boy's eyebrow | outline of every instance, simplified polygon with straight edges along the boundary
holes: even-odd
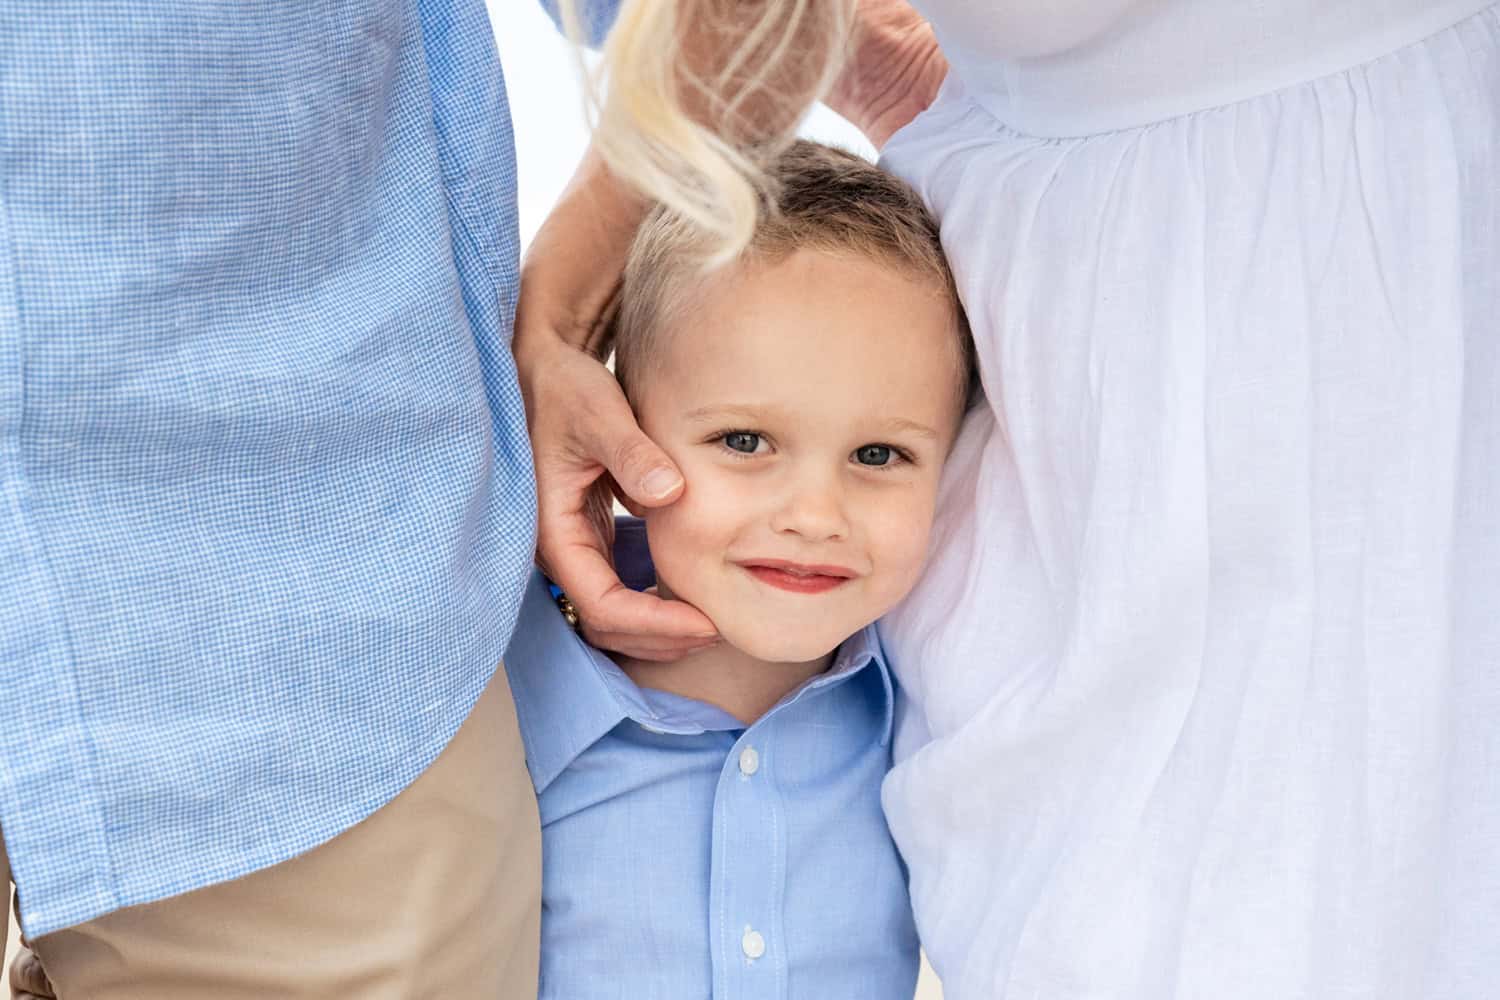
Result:
[[[753,422],[776,416],[775,412],[762,407],[729,404],[699,407],[685,414],[686,420],[701,420],[711,417],[718,418],[737,417]]]
[[[904,418],[893,418],[887,422],[887,427],[894,431],[902,431],[910,433],[936,441],[940,436],[937,431],[923,424]]]
[[[694,421],[710,418],[738,418],[752,424],[779,416],[776,408],[729,404],[699,407],[686,413],[685,420]],[[906,418],[894,417],[883,422],[883,429],[892,433],[905,432],[934,441],[940,440],[941,436],[936,430],[924,424]]]

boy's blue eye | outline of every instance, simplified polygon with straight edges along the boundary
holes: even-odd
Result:
[[[883,466],[888,464],[893,456],[892,450],[889,446],[874,444],[863,446],[856,450],[854,457],[860,464],[868,466]]]
[[[761,440],[760,435],[748,432],[730,432],[723,436],[722,441],[725,446],[732,450],[748,454],[757,451]]]

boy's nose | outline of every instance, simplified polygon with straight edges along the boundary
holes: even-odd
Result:
[[[777,533],[796,534],[813,541],[845,539],[850,529],[841,494],[836,483],[822,477],[814,477],[810,481],[796,482],[772,517],[771,526]]]

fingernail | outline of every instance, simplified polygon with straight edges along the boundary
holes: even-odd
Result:
[[[642,490],[649,498],[659,498],[667,496],[675,490],[681,482],[680,475],[668,467],[658,467],[646,475],[642,482]]]

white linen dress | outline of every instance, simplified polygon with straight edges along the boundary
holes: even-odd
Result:
[[[884,158],[934,205],[975,333],[988,402],[968,420],[947,471],[930,571],[882,630],[908,697],[884,804],[910,869],[919,929],[950,1000],[1500,999],[1500,7],[1464,0],[921,0],[954,67],[937,103],[891,141]]]

